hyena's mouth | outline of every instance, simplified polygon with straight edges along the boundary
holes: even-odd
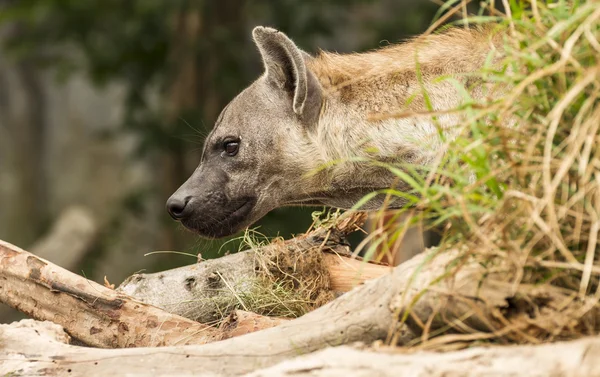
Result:
[[[204,237],[213,238],[219,238],[231,235],[250,225],[251,220],[249,216],[253,209],[256,203],[256,198],[243,198],[245,199],[233,201],[232,205],[224,208],[222,206],[219,212],[214,209],[197,209],[193,216],[180,220],[183,225],[190,230]]]
[[[254,204],[251,200],[247,200],[247,201],[238,207],[229,217],[234,217],[242,215],[247,215],[248,213],[252,208]]]

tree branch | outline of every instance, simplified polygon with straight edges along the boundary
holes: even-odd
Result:
[[[264,315],[285,311],[285,298],[280,300],[272,294],[275,286],[281,287],[290,282],[288,290],[296,290],[302,296],[302,289],[306,287],[307,297],[298,297],[308,303],[301,310],[309,311],[334,298],[333,292],[346,292],[367,281],[392,272],[391,267],[350,258],[351,251],[343,238],[364,221],[364,214],[358,213],[342,219],[336,226],[319,228],[286,241],[276,241],[261,247],[188,266],[151,274],[136,274],[125,280],[117,290],[141,301],[164,309],[170,312],[204,323],[213,323],[237,308],[258,312]],[[268,303],[262,301],[256,304],[251,302],[261,295],[272,298]],[[287,316],[303,314],[296,311]]]
[[[170,344],[201,344],[213,341],[218,334],[215,329],[134,300],[113,290],[81,277],[8,243],[0,241],[0,301],[21,311],[36,319],[52,321],[64,327],[74,337],[89,345],[99,347],[131,347],[156,346]]]

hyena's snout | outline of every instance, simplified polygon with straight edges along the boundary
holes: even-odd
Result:
[[[189,201],[190,203],[191,196],[180,197],[174,194],[167,200],[166,205],[167,211],[171,217],[175,220],[181,220],[187,217],[191,214],[191,206],[188,206]]]
[[[207,177],[206,174],[201,174],[196,170],[168,199],[166,203],[166,210],[173,219],[180,222],[185,225],[189,223],[197,223],[200,218],[213,215],[214,211],[218,211],[219,202],[223,195],[216,190],[220,182],[216,182],[215,177]]]
[[[240,195],[233,197],[226,195],[222,188],[212,188],[208,190],[190,190],[185,184],[166,201],[166,208],[171,217],[179,222],[188,229],[208,238],[218,238],[230,235],[249,225],[253,221],[252,213],[257,201],[256,197],[252,195]]]

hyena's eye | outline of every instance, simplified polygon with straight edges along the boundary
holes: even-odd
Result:
[[[239,149],[239,140],[228,140],[223,143],[223,149],[225,153],[229,156],[233,157],[234,156],[238,153]]]

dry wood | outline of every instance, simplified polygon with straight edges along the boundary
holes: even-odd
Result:
[[[188,266],[151,274],[136,274],[127,279],[117,290],[139,300],[164,309],[170,312],[204,323],[212,323],[219,320],[237,308],[262,310],[261,314],[269,314],[273,309],[265,304],[258,308],[251,308],[251,303],[245,304],[246,298],[256,297],[256,291],[269,292],[272,288],[273,282],[268,279],[261,279],[261,270],[270,268],[285,270],[284,278],[291,278],[307,281],[316,282],[312,288],[314,296],[332,291],[346,292],[368,280],[376,278],[391,272],[391,267],[363,261],[349,257],[351,251],[344,241],[344,236],[355,229],[365,218],[365,214],[354,214],[343,219],[334,227],[317,229],[284,242],[274,242],[265,246]],[[311,253],[314,257],[291,259],[292,263],[285,262],[286,257]],[[327,280],[320,275],[321,270],[327,274]],[[272,305],[278,305],[275,299]]]
[[[360,350],[346,346],[331,348],[284,362],[269,368],[253,372],[247,377],[304,376],[317,377],[321,376],[334,377],[365,377],[378,376],[382,377],[413,376],[442,377],[454,376],[475,377],[485,376],[508,377],[519,377],[576,376],[587,377],[600,376],[600,336],[576,341],[541,345],[479,347],[466,350],[444,353],[422,352],[406,354],[376,352],[372,350]]]
[[[74,337],[87,344],[98,347],[129,347],[156,346],[170,344],[201,344],[215,340],[219,334],[215,329],[134,300],[113,290],[83,278],[6,242],[0,241],[0,301],[21,311],[36,319],[48,320],[61,325]]]
[[[444,353],[430,352],[401,353],[396,350],[378,349],[358,349],[346,346],[331,348],[307,355],[285,360],[280,363],[265,361],[254,349],[249,349],[245,357],[241,350],[216,347],[219,343],[197,346],[104,350],[65,345],[69,337],[60,326],[47,322],[25,320],[11,325],[0,325],[0,340],[4,346],[0,352],[0,375],[91,376],[122,375],[183,376],[219,376],[238,375],[249,372],[248,377],[295,376],[478,376],[530,376],[534,377],[557,376],[600,376],[600,337],[586,338],[574,341],[540,345],[478,347],[465,350]],[[271,364],[277,364],[265,369],[260,369]],[[226,342],[231,346],[236,340]]]
[[[195,347],[165,347],[157,349],[93,350],[66,346],[53,348],[53,354],[60,357],[40,357],[28,360],[25,367],[32,371],[44,370],[48,374],[69,369],[75,374],[90,373],[94,370],[101,370],[99,374],[120,373],[127,370],[133,373],[148,373],[154,375],[165,373],[179,374],[183,370],[230,375],[244,373],[275,364],[285,359],[333,345],[339,345],[357,341],[368,342],[386,338],[390,330],[395,328],[397,323],[391,303],[409,284],[413,272],[424,263],[418,257],[394,269],[394,273],[369,281],[326,305],[302,317],[282,324],[276,327],[234,338]],[[427,267],[429,277],[438,276],[453,257],[448,253],[445,258],[441,258]],[[416,337],[406,326],[402,326],[401,342],[406,342]],[[411,298],[420,291],[416,288],[407,292]]]

